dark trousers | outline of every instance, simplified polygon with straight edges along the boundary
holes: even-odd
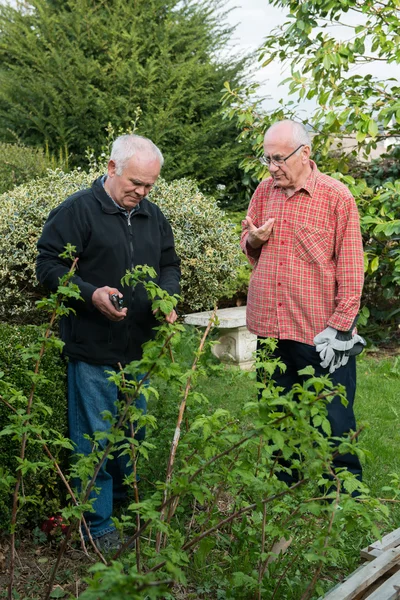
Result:
[[[286,366],[286,371],[282,373],[278,368],[272,377],[276,385],[283,388],[282,394],[287,393],[295,383],[303,384],[307,376],[298,374],[298,371],[310,365],[315,369],[315,376],[327,375],[329,370],[320,366],[321,359],[314,346],[290,340],[279,340],[273,357],[279,357]],[[342,404],[340,399],[337,395],[327,405],[328,418],[332,431],[331,435],[340,437],[352,430],[357,430],[353,408],[356,388],[356,362],[354,356],[349,359],[347,365],[336,370],[329,376],[334,384],[341,384],[345,387],[348,403],[347,407]],[[362,468],[357,455],[348,453],[338,455],[333,459],[333,468],[346,467],[351,472],[355,474],[360,481],[362,477]],[[279,479],[290,484],[295,481],[295,477],[291,477],[286,473],[282,472],[277,475]],[[265,338],[258,337],[257,350],[261,348],[260,340]],[[262,380],[260,372],[257,379]]]

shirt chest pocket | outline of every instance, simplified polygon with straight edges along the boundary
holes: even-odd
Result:
[[[311,263],[325,263],[331,261],[333,254],[333,236],[330,231],[322,228],[315,228],[307,226],[300,226],[295,229],[295,236],[294,251],[296,256],[303,261]]]

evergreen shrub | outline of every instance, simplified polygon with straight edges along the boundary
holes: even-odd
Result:
[[[29,397],[32,382],[27,370],[33,370],[33,360],[24,361],[21,355],[20,347],[25,348],[36,341],[42,330],[35,326],[18,326],[0,322],[0,366],[1,378],[10,383]],[[47,382],[38,382],[35,397],[40,399],[42,403],[51,409],[51,413],[42,413],[46,425],[65,436],[67,436],[66,368],[64,361],[56,350],[48,348],[43,358],[41,366],[41,372],[46,378]],[[59,504],[59,492],[55,474],[51,475],[47,472],[37,476],[28,475],[30,489],[43,499],[42,506],[34,505],[34,518],[44,517],[54,511]],[[1,458],[0,473],[7,471],[16,472],[17,462],[15,457],[19,455],[21,439],[12,439],[8,436],[0,436],[0,454]],[[8,489],[0,484],[0,529],[9,525],[11,507],[11,499]],[[42,460],[43,452],[39,444],[31,441],[27,447],[27,460]],[[10,409],[0,401],[0,432],[7,425],[10,414]],[[33,512],[26,508],[24,514],[33,516]]]
[[[0,193],[4,193],[14,187],[37,177],[43,176],[48,168],[52,166],[50,159],[45,154],[42,148],[34,148],[25,146],[21,144],[0,143]]]
[[[0,3],[0,140],[9,142],[15,135],[30,146],[47,144],[51,153],[58,154],[60,148],[67,148],[72,166],[82,166],[88,146],[98,153],[104,142],[104,130],[109,122],[125,130],[139,119],[137,133],[150,137],[165,153],[164,177],[169,181],[184,177],[195,178],[206,193],[213,193],[222,185],[225,197],[238,206],[247,192],[248,182],[239,169],[239,162],[248,150],[236,141],[238,132],[235,122],[222,118],[221,91],[226,80],[237,86],[249,72],[250,62],[242,52],[231,52],[234,27],[230,26],[220,0],[138,0],[131,2],[112,0],[100,3],[96,0],[30,0],[28,9],[21,3]]]
[[[215,200],[202,194],[195,182],[183,179],[167,183],[160,179],[150,198],[161,207],[173,227],[177,250],[182,260],[182,284],[183,310],[194,311],[211,308],[220,297],[224,296],[236,274],[240,261],[240,249],[234,228],[224,217]],[[43,320],[35,307],[35,302],[46,294],[35,279],[36,244],[49,212],[75,191],[89,187],[99,174],[99,170],[91,168],[88,173],[78,169],[66,174],[60,169],[49,171],[47,176],[17,187],[0,196],[0,281],[2,292],[2,302],[0,306],[0,319],[8,322],[21,323],[34,323]]]

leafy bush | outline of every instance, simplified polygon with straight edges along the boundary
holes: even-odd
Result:
[[[355,179],[365,179],[368,186],[375,190],[380,187],[385,183],[390,182],[394,183],[395,181],[400,179],[400,146],[395,146],[394,148],[369,162],[359,160],[351,155],[347,156],[348,172]]]
[[[202,194],[193,181],[181,180],[168,183],[160,179],[151,197],[162,209],[170,220],[175,236],[178,253],[182,259],[182,283],[184,310],[209,309],[229,288],[230,280],[234,278],[240,259],[240,252],[237,237],[232,226],[223,218],[223,214],[213,199]],[[39,317],[34,304],[45,292],[37,283],[35,275],[36,243],[49,212],[75,191],[88,187],[100,173],[95,169],[85,172],[78,169],[67,174],[58,169],[29,184],[21,185],[0,197],[0,280],[2,291],[2,302],[0,308],[0,319],[20,323],[36,323]]]
[[[226,219],[214,200],[201,193],[194,181],[183,179],[170,183],[161,180],[151,194],[151,199],[160,207],[171,223],[175,234],[177,253],[182,259],[182,295],[184,304],[188,309],[197,310],[210,308],[222,296],[230,291],[232,279],[236,276],[240,263],[241,253],[233,225]]]
[[[3,193],[17,185],[19,185],[37,177],[41,177],[45,174],[47,169],[53,166],[49,158],[44,153],[42,148],[32,148],[20,144],[0,143],[0,193]]]
[[[336,390],[328,377],[316,378],[309,367],[302,372],[310,378],[281,397],[270,376],[283,363],[273,356],[277,341],[268,339],[257,360],[265,381],[258,383],[261,399],[248,402],[247,394],[234,413],[224,408],[214,406],[195,385],[211,372],[204,360],[204,339],[194,349],[182,325],[164,323],[158,329],[157,339],[147,342],[142,360],[134,362],[109,378],[126,394],[116,418],[110,418],[110,431],[105,435],[93,435],[93,449],[89,456],[78,456],[64,482],[76,476],[83,481],[82,491],[61,512],[64,521],[71,525],[59,553],[61,559],[73,530],[85,510],[100,466],[118,448],[130,457],[134,471],[125,479],[135,500],[114,521],[118,531],[128,537],[129,554],[124,547],[88,569],[82,600],[112,600],[172,597],[171,584],[187,587],[209,598],[251,599],[256,598],[310,598],[313,591],[320,597],[333,579],[325,576],[344,559],[354,535],[379,536],[378,524],[388,517],[389,509],[371,496],[367,487],[344,469],[334,473],[330,467],[334,453],[351,451],[362,458],[364,454],[354,434],[339,439],[330,437],[330,428],[326,416],[326,403],[344,388]],[[25,403],[18,402],[19,410],[2,435],[26,436],[28,442],[37,440],[38,420],[42,408],[36,395],[29,414]],[[125,276],[131,285],[141,279],[150,296],[157,297],[152,306],[168,314],[174,301],[150,282],[143,282],[147,270],[137,269]],[[155,433],[154,440],[164,450],[163,459],[151,441],[158,420],[152,414],[142,415],[134,406],[134,397],[144,392],[148,399],[165,404],[159,411],[162,434]],[[137,466],[142,471],[147,461],[158,468],[158,482],[139,500],[136,473]],[[276,478],[284,467],[278,459],[280,454],[298,474],[298,481],[289,487]],[[138,420],[138,427],[147,424],[149,436],[141,445],[126,428],[127,423]],[[25,472],[35,474],[43,469],[47,474],[55,465],[45,457],[41,461],[24,463]],[[15,588],[15,534],[11,524],[10,595]],[[157,391],[157,375],[174,395],[164,411],[166,400]],[[393,474],[391,487],[386,487],[390,501],[399,497],[399,477]],[[150,386],[134,383],[127,385],[125,374],[131,374],[134,380],[139,373],[151,378]],[[289,541],[290,550],[277,556],[275,543],[284,538]],[[192,367],[178,358],[179,346],[190,350]],[[42,304],[62,313],[54,294]],[[46,585],[50,591],[56,580],[58,560]],[[26,496],[16,487],[15,496],[23,510]],[[165,443],[165,413],[170,431],[170,444]],[[74,292],[64,279],[62,291],[69,297]],[[15,406],[15,399],[5,388],[4,395],[11,406]],[[49,336],[40,348],[54,347],[54,340]],[[51,447],[55,445],[50,432],[42,430]],[[32,502],[37,495],[26,484],[25,489]],[[350,494],[356,491],[361,492],[361,503]],[[225,383],[226,370],[221,367],[218,372]],[[41,378],[28,373],[32,383]]]
[[[32,383],[28,370],[32,368],[32,361],[25,361],[21,354],[21,348],[26,348],[42,334],[41,328],[33,326],[15,326],[0,322],[0,363],[1,379],[6,381],[25,395],[29,395]],[[49,408],[49,412],[41,413],[41,419],[45,425],[66,435],[67,429],[66,400],[66,378],[65,365],[58,352],[49,349],[44,356],[41,371],[47,381],[37,384],[37,397]],[[42,477],[30,476],[29,484],[33,493],[42,498],[43,503],[35,507],[35,516],[44,516],[52,511],[52,505],[55,501],[58,506],[59,500],[55,500],[55,496],[59,496],[59,492],[54,495],[55,477],[46,472]],[[0,472],[9,471],[14,474],[17,466],[16,455],[19,455],[20,438],[11,440],[9,436],[0,436],[0,454],[2,458]],[[0,529],[8,524],[10,516],[10,501],[8,491],[0,483]],[[43,456],[41,448],[34,444],[28,444],[27,451],[28,460],[41,460]],[[0,432],[4,427],[10,418],[10,409],[0,402]]]
[[[361,316],[359,322],[360,326],[367,326],[364,330],[371,337],[376,340],[387,339],[391,331],[395,336],[399,334],[400,312],[398,305],[398,298],[400,294],[400,226],[399,212],[400,206],[400,180],[383,183],[381,187],[375,191],[367,186],[365,180],[356,180],[351,176],[337,173],[333,175],[344,182],[356,198],[360,216],[360,221],[364,244],[365,283],[363,292]]]

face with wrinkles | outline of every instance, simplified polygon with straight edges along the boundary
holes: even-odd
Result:
[[[136,154],[128,160],[123,169],[121,174],[118,174],[117,164],[111,159],[108,164],[108,176],[106,180],[105,185],[107,191],[117,204],[129,211],[131,210],[150,192],[160,173],[161,168],[160,161],[153,156],[144,154]]]
[[[300,145],[293,140],[293,133],[289,124],[283,123],[266,134],[264,141],[264,156],[270,163],[268,167],[271,176],[274,180],[276,186],[284,189],[289,188],[297,188],[302,181],[309,168],[310,147],[306,145]]]

